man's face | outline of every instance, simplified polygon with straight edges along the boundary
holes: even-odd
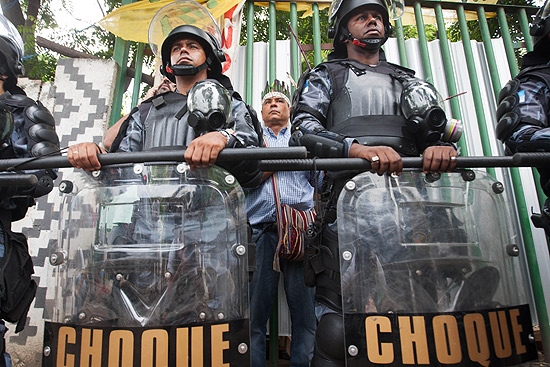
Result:
[[[206,55],[204,49],[195,37],[185,35],[180,38],[178,38],[172,43],[170,55],[171,63],[173,65],[187,65],[198,66],[203,64],[206,60]]]
[[[377,8],[370,5],[364,5],[352,11],[348,21],[347,22],[347,27],[349,31],[354,37],[359,39],[366,38],[383,38],[385,33],[382,14],[377,9]]]
[[[161,83],[158,88],[158,94],[164,93],[168,91],[173,91],[175,90],[175,86],[168,78],[164,77]]]
[[[280,123],[285,123],[289,120],[290,112],[289,107],[287,103],[283,98],[279,97],[274,97],[265,99],[262,104],[262,108],[261,112],[264,123],[268,126],[273,123],[279,122]]]

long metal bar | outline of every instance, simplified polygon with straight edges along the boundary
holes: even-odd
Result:
[[[519,71],[513,45],[511,38],[509,29],[504,8],[499,7],[497,11],[498,18],[499,24],[501,30],[501,34],[505,48],[508,63],[512,77],[515,77],[519,72]]]
[[[431,65],[428,49],[427,40],[425,32],[425,27],[423,19],[422,10],[419,2],[414,2],[414,10],[417,28],[418,33],[418,37],[421,54],[423,68],[424,74],[424,78],[428,83],[434,84],[434,83]]]
[[[488,156],[492,156],[492,152],[490,142],[482,101],[481,93],[479,87],[479,82],[470,40],[469,33],[464,8],[459,5],[457,12],[461,34],[463,47],[465,55],[469,77],[474,103],[477,121],[484,155]],[[494,177],[496,177],[495,169],[491,168],[488,168],[488,172]]]
[[[246,57],[246,79],[245,96],[245,100],[247,104],[252,104],[253,82],[253,61],[254,27],[254,1],[247,1],[247,34]]]
[[[441,4],[437,3],[434,7],[434,11],[435,11],[441,50],[448,91],[450,96],[458,95],[456,80],[452,63],[452,57],[448,39],[446,33],[446,27]],[[450,102],[453,117],[462,121],[462,116],[458,99],[453,97]],[[458,146],[460,147],[462,155],[468,155],[467,145],[465,139],[459,139]]]
[[[278,160],[274,159],[264,160],[260,160],[260,168],[265,171],[277,171],[312,170],[316,168],[320,170],[370,170],[371,166],[369,161],[359,158],[321,158],[317,159],[300,159]],[[535,165],[539,165],[550,166],[550,153],[517,153],[513,156],[503,156],[487,157],[483,156],[463,157],[458,157],[456,161],[458,168],[476,168],[499,167],[529,167]],[[422,157],[403,157],[403,168],[422,168],[423,162]]]
[[[143,56],[145,43],[138,43],[135,59],[135,68],[134,81],[132,97],[132,102],[131,104],[132,108],[136,106],[139,100],[140,94],[140,88],[142,77]]]
[[[395,22],[395,29],[397,38],[400,61],[401,66],[408,67],[408,62],[406,49],[404,36],[403,27],[401,19],[397,19]]]
[[[304,158],[308,155],[305,147],[264,148],[237,148],[225,149],[220,152],[218,158],[219,162],[228,161],[269,159]],[[184,161],[185,148],[177,150],[132,152],[125,152],[102,154],[98,155],[98,159],[102,165],[111,165],[131,163],[154,162],[180,162]],[[29,169],[59,168],[72,167],[68,160],[65,156],[55,156],[53,157],[25,158],[7,159],[0,160],[0,171],[7,171]]]
[[[237,148],[225,149],[220,152],[217,161],[222,162],[246,160],[260,160],[265,164],[281,164],[281,170],[301,170],[303,166],[305,170],[312,170],[314,161],[319,169],[341,170],[370,168],[370,163],[366,160],[358,158],[326,158],[308,159],[306,147],[265,148]],[[531,167],[535,166],[550,167],[550,153],[517,153],[512,156],[495,156],[491,157],[481,156],[458,157],[456,160],[457,168],[517,167]],[[125,152],[101,154],[97,156],[102,166],[149,162],[184,162],[185,149],[149,152]],[[0,160],[0,172],[5,171],[72,167],[65,155],[56,157],[18,158]],[[422,168],[422,157],[403,157],[403,167],[408,168]]]
[[[321,47],[321,36],[320,27],[319,10],[319,6],[316,2],[312,5],[313,13],[313,34],[314,56],[314,64],[316,65],[320,64],[322,60]]]

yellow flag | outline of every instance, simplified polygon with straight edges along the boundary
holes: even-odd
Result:
[[[126,40],[147,43],[148,41],[148,32],[149,24],[155,13],[164,6],[176,0],[143,0],[130,4],[124,5],[110,13],[99,22],[100,25],[112,33]],[[242,0],[201,0],[197,1],[208,9],[215,19],[220,19],[224,13],[240,2]],[[403,25],[412,25],[416,24],[413,7],[406,7],[402,20]],[[436,21],[433,9],[423,9],[423,18],[425,24],[435,24]],[[298,12],[305,11],[303,17],[312,15],[312,3],[297,2],[297,8]],[[443,9],[443,14],[446,21],[457,21],[456,11]],[[279,10],[290,11],[290,2],[277,2],[275,7]],[[476,20],[477,16],[476,12],[470,11],[466,11],[466,20]],[[325,1],[318,2],[320,11],[321,10],[330,6],[330,1]],[[476,4],[495,4],[497,0],[477,0]],[[487,18],[495,17],[495,13],[486,13]],[[255,4],[261,6],[269,6],[269,2]]]
[[[416,25],[416,22],[413,7],[405,7],[405,12],[402,18],[402,25]],[[306,11],[302,16],[303,17],[311,16],[313,12],[312,9],[312,2],[297,2],[297,12]],[[436,24],[436,18],[433,9],[429,8],[424,8],[422,12],[425,25],[426,24]],[[456,13],[454,10],[443,9],[443,15],[446,22],[454,22],[458,20]],[[276,10],[290,11],[290,2],[276,2]],[[477,13],[473,11],[465,11],[466,16],[466,20],[477,20]],[[498,0],[470,0],[469,2],[475,1],[476,4],[496,4]],[[331,1],[323,0],[318,2],[320,11],[330,6]],[[268,2],[256,2],[255,5],[266,7],[270,6]],[[489,12],[485,14],[487,18],[491,18],[497,15]],[[441,0],[444,1],[456,1],[454,0]]]

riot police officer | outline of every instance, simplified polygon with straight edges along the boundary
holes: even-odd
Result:
[[[293,141],[306,146],[317,157],[353,157],[368,159],[372,165],[372,171],[380,174],[391,173],[399,175],[403,167],[401,156],[416,156],[422,153],[424,172],[444,172],[454,169],[457,153],[452,145],[441,141],[440,127],[447,122],[440,105],[435,104],[411,111],[403,105],[413,100],[402,94],[408,84],[420,82],[411,70],[387,62],[381,47],[391,34],[392,29],[386,2],[381,0],[334,0],[329,11],[329,37],[334,38],[334,51],[329,57],[329,61],[319,65],[302,77],[294,98],[294,104],[291,118],[294,130]],[[325,177],[325,184],[330,194],[321,225],[322,238],[309,251],[309,272],[306,277],[311,284],[316,286],[316,312],[320,319],[316,334],[316,343],[312,366],[345,366],[345,355],[341,312],[342,306],[336,214],[336,202],[344,182],[355,174],[328,172]],[[434,95],[435,91],[430,85],[427,89]]]
[[[550,29],[550,2],[546,1],[537,14],[530,30],[534,45],[534,50],[526,54],[522,60],[520,73],[506,84],[499,94],[498,99],[496,137],[506,144],[506,153],[510,154],[520,151],[550,151]],[[550,235],[550,203],[548,199],[544,204],[542,214],[533,214],[532,218],[535,225],[544,228],[547,234]],[[550,170],[546,168],[538,168],[540,175],[540,182],[545,194],[550,197]]]
[[[185,160],[191,165],[200,167],[214,164],[218,154],[224,148],[258,146],[258,134],[253,126],[259,124],[241,98],[234,90],[228,77],[222,74],[222,63],[226,59],[221,47],[221,32],[211,15],[195,1],[187,0],[178,2],[171,7],[172,13],[162,9],[157,13],[151,23],[149,35],[149,42],[152,49],[162,61],[161,72],[176,84],[176,91],[163,93],[148,100],[132,111],[121,127],[118,135],[114,141],[110,151],[139,151],[171,146],[186,146]],[[227,123],[218,124],[214,110],[197,116],[187,109],[188,94],[195,83],[211,78],[231,93],[231,115]],[[90,143],[83,143],[70,148],[67,157],[75,167],[91,170],[101,168],[96,154],[102,153],[97,145]],[[260,183],[261,175],[257,165],[243,162],[238,165],[225,163],[224,167],[231,171],[243,186],[255,187]],[[173,16],[178,6],[181,10],[197,8],[197,14],[204,14],[201,19],[197,19],[196,25],[189,23],[189,18]],[[185,23],[172,29],[167,36],[162,33],[164,29],[161,22],[166,15],[172,17],[176,21],[185,19]]]
[[[9,356],[5,351],[4,334],[6,330],[4,320],[17,323],[15,331],[18,332],[24,328],[27,313],[36,291],[37,285],[31,277],[33,270],[32,261],[28,252],[26,239],[23,234],[11,232],[11,223],[24,217],[28,208],[35,203],[34,199],[48,193],[52,190],[56,173],[50,170],[26,172],[36,176],[39,183],[22,186],[0,185],[0,336],[0,366],[12,365]],[[23,55],[23,43],[16,27],[0,14],[0,132],[0,159],[35,157],[52,154],[59,152],[59,141],[54,129],[55,123],[54,118],[46,108],[26,96],[22,89],[17,86],[17,77],[23,73],[22,59]],[[6,178],[10,173],[4,173],[1,178]],[[8,263],[3,259],[9,259]]]

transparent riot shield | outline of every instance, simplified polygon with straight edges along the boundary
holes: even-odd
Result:
[[[248,251],[248,237],[244,194],[234,177],[219,167],[190,170],[186,164],[157,164],[103,169],[79,183],[66,195],[60,221],[59,247],[50,255],[56,281],[54,313],[45,330],[44,366],[249,366]],[[67,193],[71,190],[72,183],[64,182],[60,188]]]
[[[347,366],[502,366],[515,365],[537,358],[536,348],[532,341],[533,331],[528,303],[526,274],[517,245],[517,234],[511,232],[510,208],[504,202],[502,185],[484,173],[470,172],[442,174],[440,179],[433,182],[420,172],[405,172],[398,177],[361,174],[347,182],[338,200],[338,222]]]

